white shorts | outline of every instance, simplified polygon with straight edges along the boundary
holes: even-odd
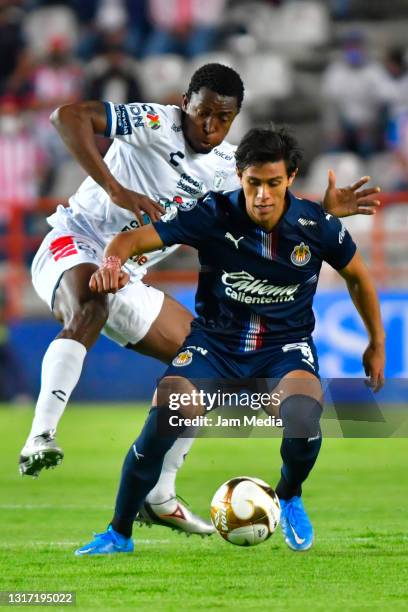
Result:
[[[89,263],[99,266],[102,262],[103,252],[102,246],[87,236],[69,233],[65,230],[53,229],[44,239],[32,263],[32,281],[37,294],[48,304],[49,308],[53,310],[55,294],[64,272],[80,264]],[[125,347],[128,343],[136,344],[144,337],[159,314],[164,300],[164,293],[156,288],[146,285],[140,278],[132,278],[129,282],[119,293],[109,295],[109,316],[102,333],[120,345]]]

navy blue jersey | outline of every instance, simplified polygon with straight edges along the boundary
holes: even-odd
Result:
[[[195,304],[197,315],[192,328],[202,328],[220,342],[229,346],[231,350],[243,352],[257,350],[281,339],[298,340],[311,334],[315,323],[312,306],[322,262],[326,261],[336,269],[343,269],[355,255],[356,247],[349,233],[338,219],[326,213],[318,203],[298,198],[289,192],[289,206],[278,224],[269,232],[254,223],[246,214],[243,189],[230,192],[210,192],[191,207],[174,209],[153,225],[166,246],[182,243],[197,248],[201,266]]]

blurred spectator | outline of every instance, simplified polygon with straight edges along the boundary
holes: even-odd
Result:
[[[22,30],[22,18],[25,14],[6,0],[0,0],[0,96],[8,93],[24,95],[26,86],[26,78],[28,74],[30,63],[29,56],[25,47],[25,42]]]
[[[90,66],[84,89],[84,97],[88,99],[107,100],[117,103],[143,100],[140,84],[136,76],[136,63],[124,50],[123,45],[114,41],[110,41],[108,37],[106,41],[106,46],[104,54],[93,61]]]
[[[88,0],[84,2],[80,0],[72,0],[77,4],[76,11],[83,27],[80,46],[78,52],[80,57],[86,60],[90,59],[94,56],[103,52],[104,38],[107,33],[117,32],[118,43],[123,44],[125,50],[136,57],[142,55],[146,37],[150,29],[147,17],[147,0]]]
[[[322,78],[322,91],[324,102],[324,129],[326,137],[326,143],[328,151],[353,151],[366,158],[383,147],[381,127],[381,111],[389,95],[390,78],[383,66],[376,62],[369,59],[367,50],[362,35],[358,32],[352,32],[345,38],[343,48],[343,57],[329,64]]]
[[[146,55],[158,55],[168,53],[177,53],[189,58],[212,50],[216,45],[220,25],[223,19],[226,0],[206,0],[204,9],[202,0],[148,0],[150,18],[153,30],[147,42],[144,53]]]
[[[82,90],[82,69],[72,57],[68,41],[61,37],[54,37],[50,39],[48,51],[43,61],[39,62],[32,74],[31,80],[32,84],[32,95],[31,108],[36,111],[35,131],[38,141],[52,162],[50,166],[45,188],[45,193],[51,188],[54,175],[60,165],[70,155],[58,134],[51,124],[49,118],[50,114],[54,109],[62,104],[76,102],[81,98]]]
[[[391,119],[408,107],[408,78],[407,51],[402,48],[393,48],[387,52],[385,60],[385,67],[391,79],[390,86],[388,112]]]
[[[398,178],[394,188],[403,190],[408,189],[408,70],[405,50],[397,48],[391,50],[387,55],[385,63],[387,70],[391,76],[393,85],[391,97],[388,109],[387,144],[388,149],[394,153],[394,157]]]
[[[0,101],[0,223],[4,224],[9,220],[12,208],[15,205],[27,209],[33,208],[39,194],[41,182],[43,178],[46,165],[46,156],[34,136],[28,129],[25,122],[25,118],[20,112],[15,99],[11,97],[3,97]]]

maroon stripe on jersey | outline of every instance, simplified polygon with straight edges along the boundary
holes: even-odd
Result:
[[[264,341],[264,335],[267,330],[267,328],[264,323],[262,317],[259,317],[259,327],[256,339],[256,349],[260,349],[263,345]]]
[[[72,236],[63,236],[56,239],[50,244],[49,248],[53,255],[55,261],[68,256],[73,255],[78,253],[75,243]]]

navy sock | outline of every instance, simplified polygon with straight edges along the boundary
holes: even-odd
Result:
[[[140,434],[129,450],[123,465],[120,484],[116,500],[114,517],[111,522],[113,529],[126,537],[131,537],[134,520],[146,496],[154,487],[160,476],[165,455],[185,428],[181,426],[173,429],[170,433],[168,425],[165,431],[165,438],[161,432],[161,426],[165,429],[165,424],[172,412],[167,408],[154,408],[150,411]]]
[[[280,407],[280,415],[283,421],[284,431],[280,450],[283,463],[281,471],[281,478],[276,488],[276,492],[279,498],[286,500],[296,495],[300,496],[302,492],[301,485],[307,478],[315,463],[321,447],[322,439],[319,420],[321,415],[322,408],[319,402],[313,398],[305,395],[293,395],[286,399]]]

